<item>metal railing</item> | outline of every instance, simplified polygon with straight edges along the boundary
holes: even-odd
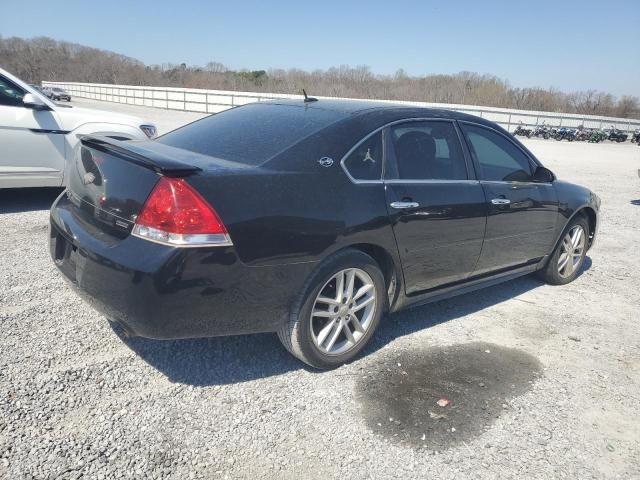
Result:
[[[42,82],[46,86],[58,86],[68,91],[72,96],[110,102],[174,110],[207,113],[217,113],[232,107],[250,103],[276,99],[289,99],[300,98],[300,95],[212,90],[165,87],[155,87],[65,82]],[[582,125],[586,128],[608,128],[613,127],[626,132],[632,132],[640,128],[640,120],[611,117],[509,109],[479,106],[406,101],[376,100],[382,103],[399,103],[413,106],[450,109],[479,116],[494,121],[510,131],[521,125],[531,127],[544,123],[551,127],[577,127]],[[320,99],[329,97],[316,97]]]

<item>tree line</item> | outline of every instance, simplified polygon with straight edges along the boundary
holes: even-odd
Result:
[[[43,37],[29,39],[0,37],[0,66],[32,84],[47,81],[69,81],[93,83],[180,87],[276,93],[300,93],[302,88],[314,95],[326,96],[416,101],[484,106],[633,118],[640,118],[640,98],[628,95],[617,98],[608,92],[596,90],[564,92],[551,88],[519,88],[511,86],[508,81],[495,76],[470,72],[413,76],[400,69],[394,75],[376,75],[366,66],[350,66],[344,65],[323,70],[278,69],[232,71],[219,62],[209,62],[205,67],[180,64],[147,65],[135,59],[112,52]]]

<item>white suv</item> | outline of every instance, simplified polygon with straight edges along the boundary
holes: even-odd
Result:
[[[94,134],[111,137],[121,140],[144,139],[156,137],[156,128],[154,124],[132,116],[104,111],[74,107],[54,103],[37,90],[0,68],[0,188],[24,187],[59,186],[64,185],[64,173],[66,162],[72,159],[79,135]]]

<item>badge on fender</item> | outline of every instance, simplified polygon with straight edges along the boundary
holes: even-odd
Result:
[[[327,168],[332,166],[334,162],[335,161],[331,158],[326,156],[319,158],[318,162],[321,166]]]

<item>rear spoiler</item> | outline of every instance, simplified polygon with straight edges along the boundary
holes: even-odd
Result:
[[[183,176],[193,174],[201,170],[201,168],[179,161],[168,155],[164,154],[157,149],[145,148],[146,142],[123,141],[108,137],[93,135],[79,135],[79,139],[83,145],[96,150],[113,155],[124,160],[154,171],[159,174],[170,176]]]

